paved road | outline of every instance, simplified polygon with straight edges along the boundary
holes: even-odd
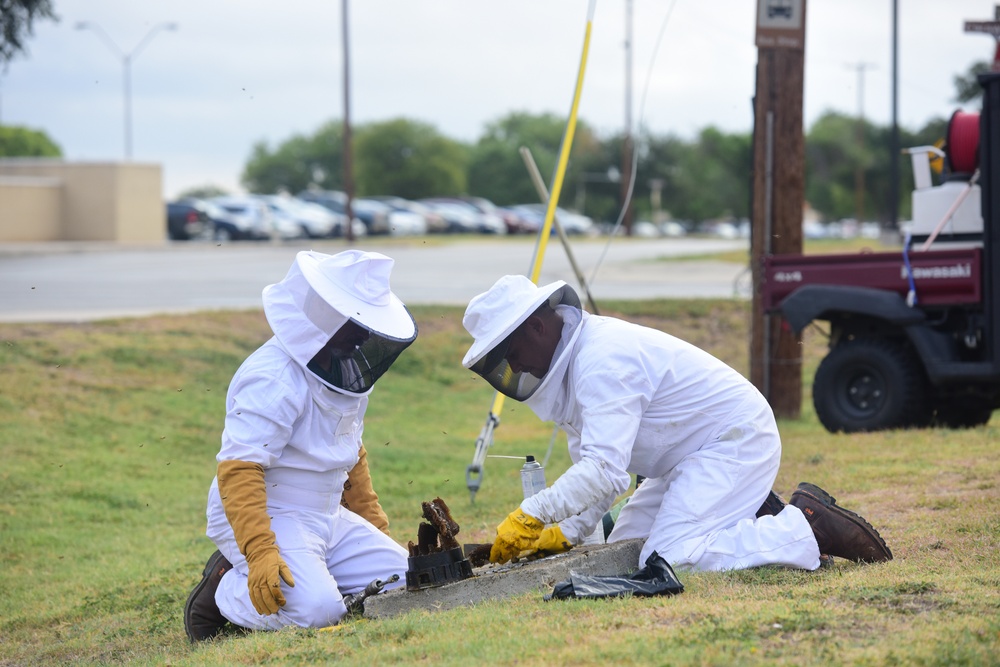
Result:
[[[103,318],[218,309],[259,308],[261,289],[283,277],[298,250],[309,248],[333,254],[345,248],[344,242],[325,241],[302,245],[235,243],[220,246],[213,243],[176,243],[140,248],[87,243],[0,244],[0,322],[83,321]],[[606,239],[573,240],[572,253],[585,278],[592,283],[591,293],[599,306],[602,299],[640,299],[662,297],[714,297],[747,296],[745,268],[737,264],[700,259],[696,257],[746,247],[746,241],[686,239],[615,239],[609,246]],[[534,238],[453,240],[430,237],[423,239],[364,239],[356,246],[382,252],[396,259],[392,280],[392,289],[405,303],[464,305],[505,273],[528,273],[535,250]],[[579,286],[564,248],[554,239],[548,246],[539,283],[560,279]]]

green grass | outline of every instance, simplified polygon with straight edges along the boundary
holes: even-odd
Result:
[[[227,383],[240,362],[270,335],[260,311],[95,322],[91,324],[0,324],[0,452],[0,665],[106,665],[363,664],[786,665],[1000,665],[1000,454],[997,422],[969,431],[923,430],[847,436],[826,434],[814,418],[806,385],[802,418],[781,423],[785,454],[775,489],[787,496],[800,480],[817,482],[881,529],[897,559],[874,567],[846,563],[814,573],[766,568],[741,572],[681,574],[687,592],[674,598],[543,602],[541,592],[446,612],[422,611],[383,621],[359,620],[323,631],[295,630],[228,638],[191,648],[183,634],[182,606],[213,547],[204,536],[204,502],[214,470]],[[439,496],[447,500],[467,542],[485,542],[520,497],[517,461],[489,458],[476,503],[471,505],[463,476],[493,397],[490,388],[459,366],[469,341],[460,324],[461,308],[416,307],[420,338],[375,389],[365,430],[372,471],[395,537],[402,544],[416,537],[421,502]],[[602,313],[616,313],[689,339],[746,373],[748,303],[722,300],[601,303]],[[506,401],[492,454],[544,456],[553,431],[514,401]],[[803,343],[806,382],[823,352],[823,340],[810,329]],[[558,438],[547,472],[550,482],[569,465],[564,438]]]

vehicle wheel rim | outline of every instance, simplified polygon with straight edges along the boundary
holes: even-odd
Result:
[[[884,379],[879,375],[869,370],[863,370],[854,373],[845,379],[843,396],[846,408],[855,414],[870,415],[878,413],[882,408],[886,399],[886,385]]]

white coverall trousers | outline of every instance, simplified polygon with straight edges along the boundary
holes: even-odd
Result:
[[[288,626],[320,628],[337,624],[346,613],[343,595],[360,592],[375,579],[386,581],[394,574],[399,574],[400,581],[384,586],[388,590],[404,585],[408,552],[362,517],[344,509],[339,503],[341,495],[299,490],[283,485],[280,493],[274,488],[268,489],[268,512],[281,556],[291,570],[295,586],[280,585],[287,602],[276,614],[265,616],[257,613],[249,597],[247,562],[239,549],[218,497],[217,483],[213,483],[209,493],[207,534],[234,567],[223,576],[216,593],[216,602],[223,616],[236,625],[253,630],[275,630]]]
[[[669,473],[661,477],[644,479],[622,510],[607,541],[612,542],[635,538],[646,539],[638,562],[641,567],[654,550],[676,569],[717,571],[775,565],[811,570],[819,568],[819,547],[808,521],[799,509],[788,504],[778,515],[755,518],[756,512],[772,487],[777,475],[781,450],[780,439],[769,408],[762,398],[760,411],[680,461]]]

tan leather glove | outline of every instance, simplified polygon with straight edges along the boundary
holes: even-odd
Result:
[[[374,490],[368,466],[366,449],[363,444],[359,451],[359,459],[356,465],[349,472],[342,496],[342,505],[349,510],[357,514],[368,521],[385,534],[389,535],[389,521],[379,502],[378,496]]]
[[[260,464],[236,460],[219,462],[217,474],[219,492],[227,518],[233,530],[240,550],[247,560],[249,571],[248,587],[251,600],[257,612],[263,615],[275,614],[286,603],[279,580],[283,580],[289,587],[294,587],[294,580],[290,570],[279,554],[275,536],[270,527],[270,518],[267,513],[264,471]]]

